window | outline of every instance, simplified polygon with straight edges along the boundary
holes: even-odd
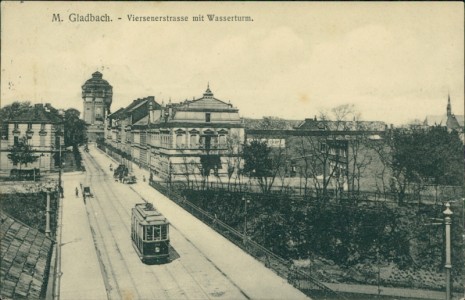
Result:
[[[149,226],[145,226],[144,236],[144,240],[149,241],[156,241],[160,240],[160,238],[164,236],[166,240],[167,233],[167,229],[166,226],[161,226],[147,225]]]
[[[152,226],[146,226],[146,240],[148,241],[152,241],[154,236],[154,227]]]
[[[198,136],[195,134],[191,134],[190,137],[190,146],[191,148],[195,148],[198,147]]]
[[[97,118],[101,117],[101,108],[96,108],[96,116]]]
[[[161,239],[166,240],[168,237],[168,226],[166,225],[161,225]]]
[[[32,130],[32,123],[28,123],[27,126],[27,130],[29,130],[27,131]]]
[[[226,146],[226,136],[224,135],[220,135],[219,138],[219,147],[224,146]]]
[[[19,137],[17,136],[15,136],[14,139],[14,144],[15,146],[18,145],[19,141]]]
[[[160,226],[154,226],[154,240],[160,240]]]
[[[19,129],[19,124],[17,123],[14,124],[14,129],[17,130]]]
[[[205,148],[206,150],[210,150],[211,148],[211,136],[205,136]]]
[[[211,120],[211,113],[207,113],[205,114],[206,122],[210,122]]]
[[[40,135],[40,147],[44,147],[45,145],[45,135]]]
[[[184,144],[183,145],[184,136],[181,134],[177,134],[176,137],[176,148],[183,148]]]
[[[41,123],[40,131],[41,129],[41,131],[45,131],[45,123]]]
[[[2,123],[1,139],[4,140],[8,140],[9,136],[8,123]]]

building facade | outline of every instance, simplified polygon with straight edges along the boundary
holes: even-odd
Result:
[[[5,174],[9,174],[12,169],[38,169],[42,172],[46,172],[54,170],[58,167],[58,154],[60,150],[64,150],[63,127],[63,123],[56,110],[48,104],[45,105],[37,104],[18,115],[6,120],[2,120],[2,128],[0,148],[0,170]],[[19,143],[21,139],[25,139],[30,147],[32,147],[33,155],[38,157],[37,161],[29,164],[21,166],[12,162],[8,157],[11,147]]]
[[[105,128],[105,140],[108,152],[123,163],[128,163],[130,170],[133,162],[140,166],[150,169],[152,175],[165,180],[184,180],[190,176],[199,176],[206,175],[207,169],[212,176],[227,176],[239,168],[237,166],[240,147],[244,139],[244,128],[238,110],[230,104],[216,98],[208,87],[202,97],[177,103],[158,104],[153,96],[135,100],[128,106],[120,109],[108,116]]]
[[[384,146],[383,140],[386,136],[387,128],[383,122],[351,121],[337,121],[319,120],[315,119],[306,119],[293,129],[287,130],[274,130],[246,129],[246,138],[248,142],[254,140],[267,141],[268,145],[275,149],[275,153],[286,156],[282,160],[281,178],[297,178],[298,182],[291,179],[287,180],[289,184],[316,192],[326,190],[350,192],[363,191],[375,191],[383,189],[382,182],[389,175],[379,174],[380,170],[385,170],[380,157],[377,152],[377,148]]]
[[[107,81],[102,78],[103,74],[97,71],[92,74],[92,78],[88,79],[82,86],[83,112],[82,117],[87,125],[87,136],[89,142],[94,142],[98,139],[104,137],[104,123],[107,116],[110,112],[113,92],[112,87]]]
[[[153,174],[161,178],[172,180],[185,179],[189,180],[189,176],[211,176],[224,177],[231,176],[238,168],[240,147],[244,140],[244,128],[239,114],[239,110],[232,105],[216,98],[208,86],[202,97],[177,103],[169,103],[160,109],[151,111],[149,130],[147,134],[147,143],[150,149],[150,169]]]

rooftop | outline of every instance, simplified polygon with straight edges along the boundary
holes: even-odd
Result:
[[[16,115],[10,117],[3,121],[16,122],[43,123],[58,123],[63,122],[59,116],[58,111],[49,104],[41,105],[43,104],[35,104],[35,105],[24,109],[23,111]]]
[[[316,118],[312,119],[307,119],[295,128],[298,130],[317,131],[331,130],[329,131],[384,131],[386,128],[386,124],[381,121],[340,121],[322,120],[318,120]]]
[[[49,259],[51,253],[52,241],[42,233],[16,220],[0,210],[0,233],[2,238],[1,253],[1,283],[0,295],[4,298],[10,298],[39,299],[43,298],[47,283],[48,273],[47,267]]]

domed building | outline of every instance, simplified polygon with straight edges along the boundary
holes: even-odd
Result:
[[[104,121],[110,112],[110,108],[112,101],[112,86],[107,81],[102,78],[103,74],[97,71],[92,74],[92,78],[88,79],[82,86],[83,112],[82,118],[88,125],[87,130],[88,142],[94,142],[99,138],[104,138]]]

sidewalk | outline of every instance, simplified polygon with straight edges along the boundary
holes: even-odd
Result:
[[[81,191],[79,191],[79,197],[75,197],[75,188],[79,187],[79,183],[84,181],[85,173],[65,173],[63,176],[64,188],[64,197],[62,201],[63,208],[62,225],[61,254],[61,266],[60,299],[107,299],[107,295],[98,260],[88,220],[87,212],[82,199]]]

